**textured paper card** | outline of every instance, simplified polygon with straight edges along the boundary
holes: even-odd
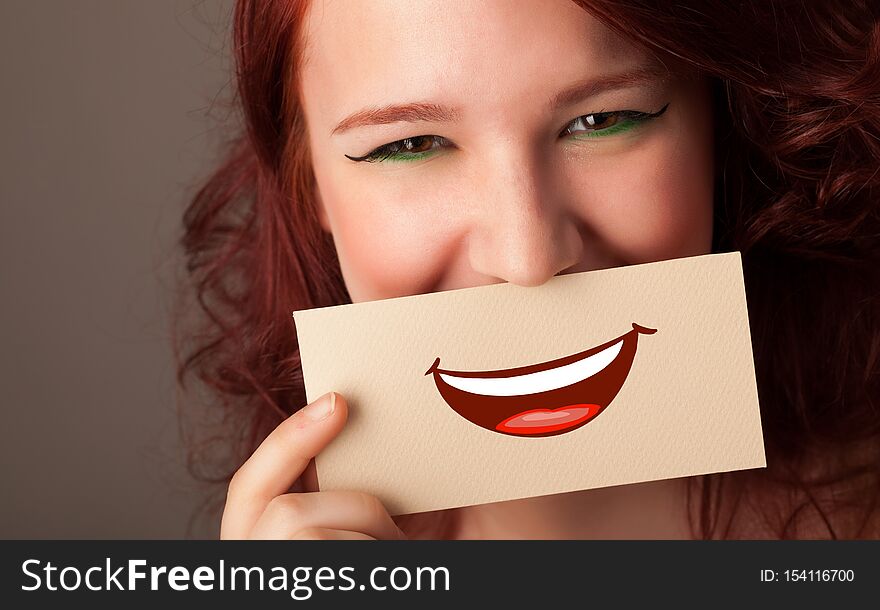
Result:
[[[392,515],[441,509],[623,484],[766,466],[740,255],[734,251],[555,277],[538,288],[502,284],[294,312],[308,401],[332,389],[347,398],[350,410],[346,427],[316,459],[320,490],[355,489],[378,495]]]

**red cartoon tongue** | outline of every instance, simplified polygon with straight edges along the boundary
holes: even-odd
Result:
[[[598,413],[599,405],[591,404],[576,404],[552,410],[544,409],[535,409],[524,411],[506,419],[496,426],[496,430],[517,435],[532,435],[558,431],[577,425],[591,418]]]

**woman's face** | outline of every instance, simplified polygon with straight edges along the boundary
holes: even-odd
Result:
[[[419,0],[372,0],[368,2],[314,0],[303,32],[307,46],[301,74],[302,99],[317,186],[322,227],[332,233],[349,295],[356,302],[508,281],[537,287],[556,274],[612,267],[710,252],[712,232],[713,148],[709,89],[706,81],[672,72],[646,52],[627,43],[569,0]]]

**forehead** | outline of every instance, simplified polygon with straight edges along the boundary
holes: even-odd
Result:
[[[479,99],[486,106],[494,100],[508,105],[537,95],[545,98],[574,81],[623,70],[648,62],[645,52],[623,40],[570,0],[368,0],[313,0],[301,32],[306,54],[301,70],[303,101],[312,119],[324,124],[365,106],[428,100],[467,107]]]

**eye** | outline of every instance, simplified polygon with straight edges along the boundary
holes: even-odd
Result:
[[[559,137],[571,136],[576,139],[602,137],[627,131],[651,119],[658,117],[664,113],[668,107],[668,103],[656,112],[646,112],[627,110],[592,113],[578,117],[569,123],[561,133]]]
[[[668,107],[668,103],[656,112],[646,112],[627,110],[592,113],[578,117],[569,123],[558,137],[570,136],[574,139],[592,138],[611,135],[629,130],[648,120],[658,117],[664,113]],[[449,140],[441,136],[433,135],[421,135],[392,142],[381,146],[360,157],[345,155],[348,159],[357,162],[379,162],[383,161],[406,162],[421,160],[437,153],[440,148],[453,146]]]
[[[447,146],[451,144],[446,138],[434,135],[423,135],[392,142],[379,147],[361,157],[345,156],[353,161],[359,162],[363,161],[372,162],[388,160],[395,161],[413,161],[425,158],[437,153],[437,146]]]

